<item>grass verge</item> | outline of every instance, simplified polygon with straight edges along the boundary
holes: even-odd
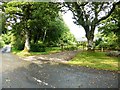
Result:
[[[86,52],[81,52],[76,55],[73,59],[68,62],[68,64],[73,65],[83,66],[93,68],[105,70],[118,71],[119,70],[119,66],[118,63],[120,63],[120,57],[111,57],[107,56],[105,52],[90,52],[84,51]]]
[[[18,50],[13,49],[12,52],[12,53],[17,55],[21,57],[29,56],[36,55],[41,55],[50,54],[54,53],[61,52],[61,48],[57,47],[47,47],[45,52],[26,52]]]

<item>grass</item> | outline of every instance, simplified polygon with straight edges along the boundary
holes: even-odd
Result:
[[[12,53],[17,55],[21,57],[29,56],[36,55],[42,55],[49,54],[56,53],[61,51],[61,48],[59,47],[46,47],[46,51],[44,52],[26,52],[18,50],[13,49],[12,52]]]
[[[99,69],[106,70],[118,71],[119,67],[118,69],[118,62],[120,62],[120,57],[110,57],[105,54],[105,52],[91,52],[83,51],[85,52],[81,52],[76,55],[73,59],[68,62],[68,64],[73,65],[83,66],[93,68]]]
[[[111,57],[107,56],[105,52],[96,52],[98,51],[94,52],[90,52],[84,51],[83,52],[79,52],[72,60],[68,61],[68,63],[66,64],[72,65],[83,66],[91,68],[100,69],[104,70],[117,71],[119,70],[118,65],[119,62],[120,64],[120,57]],[[27,53],[23,51],[15,50],[13,50],[13,53],[17,55],[22,57],[36,55],[49,54],[59,52],[61,52],[61,48],[59,47],[47,47],[45,52],[31,52]]]

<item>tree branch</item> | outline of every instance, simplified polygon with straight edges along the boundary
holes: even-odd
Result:
[[[23,14],[19,13],[13,13],[20,16],[25,16]]]
[[[111,10],[108,14],[97,21],[96,24],[103,20],[107,19],[112,13],[115,9],[116,5],[120,4],[120,0],[119,2],[113,4],[113,6]]]
[[[98,11],[96,12],[99,13],[101,11],[102,7],[104,4],[104,3],[103,1]]]
[[[84,6],[89,3],[87,2],[80,4],[80,6]]]

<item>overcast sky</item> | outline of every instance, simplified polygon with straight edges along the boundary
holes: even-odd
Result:
[[[73,15],[71,11],[66,12],[68,13],[63,14],[63,18],[65,22],[69,28],[71,32],[76,38],[78,40],[82,40],[83,38],[81,37],[85,37],[85,33],[84,29],[80,26],[77,25],[73,23],[74,19],[72,19]]]
[[[72,19],[73,15],[71,11],[67,11],[67,13],[61,15],[63,15],[63,18],[65,22],[69,28],[71,32],[75,37],[78,41],[82,41],[87,40],[85,37],[85,32],[84,28],[73,23],[74,19]],[[95,31],[95,35],[97,32],[97,28]],[[83,39],[83,37],[84,37],[84,38]]]

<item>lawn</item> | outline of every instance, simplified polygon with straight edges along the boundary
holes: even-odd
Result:
[[[73,65],[83,66],[93,68],[99,69],[106,70],[118,71],[119,67],[118,69],[118,62],[120,62],[120,57],[111,57],[107,56],[105,52],[89,52],[85,51],[83,52],[79,52],[73,59],[68,62],[68,64]]]

